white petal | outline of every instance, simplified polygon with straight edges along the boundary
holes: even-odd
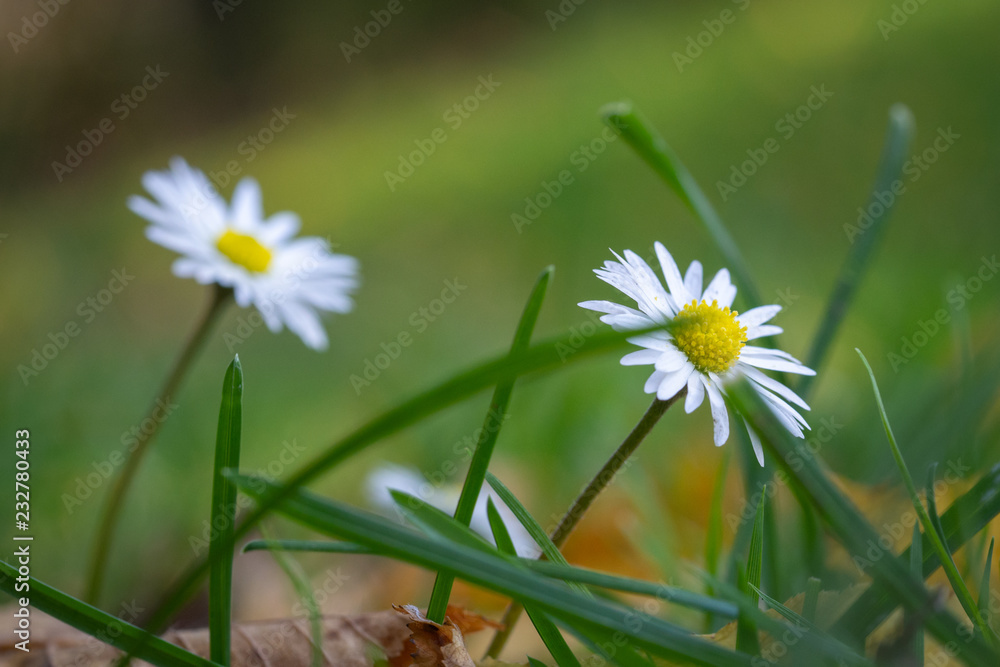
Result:
[[[728,440],[729,434],[729,417],[725,402],[719,388],[715,385],[714,381],[706,377],[702,376],[702,381],[708,394],[714,425],[714,441],[717,446],[722,446]]]
[[[755,455],[760,466],[764,468],[764,458],[762,445],[759,434],[748,424],[741,418],[739,418],[743,425],[749,437]]]
[[[810,410],[809,405],[792,390],[783,384],[769,377],[752,367],[741,367],[741,371],[752,381],[777,394],[805,410]]]
[[[668,373],[679,370],[686,364],[690,363],[686,355],[670,345],[666,350],[661,351],[659,356],[655,363],[657,369]]]
[[[753,327],[747,327],[747,341],[769,336],[774,336],[783,333],[783,328],[773,325],[760,325]]]
[[[644,392],[648,394],[655,393],[660,384],[667,374],[661,371],[654,371],[647,380],[644,386]]]
[[[685,412],[689,414],[699,407],[703,402],[705,394],[705,389],[700,374],[694,373],[689,379],[687,387],[687,395],[685,401]]]
[[[231,208],[232,223],[235,228],[244,232],[252,232],[256,233],[263,216],[262,195],[258,183],[252,178],[246,177],[239,182],[234,190]]]
[[[703,281],[703,267],[698,260],[692,261],[684,278],[684,284],[694,300],[700,299],[702,291]]]
[[[682,278],[678,267],[672,256],[660,242],[655,242],[654,248],[661,265],[668,289],[676,304],[680,306],[691,302],[694,298],[687,289]]]
[[[259,233],[260,239],[263,243],[272,246],[287,241],[293,237],[299,232],[301,225],[300,219],[296,214],[289,212],[281,212],[273,215],[269,218],[265,228]]]
[[[702,301],[710,303],[714,300],[722,307],[730,307],[735,296],[735,289],[731,283],[729,271],[724,268],[718,271],[702,295]]]
[[[741,314],[737,318],[742,326],[753,327],[767,322],[775,316],[783,308],[779,305],[769,305],[753,308]]]
[[[290,330],[297,334],[308,347],[318,351],[326,350],[328,343],[328,339],[317,315],[312,309],[295,302],[284,302],[279,307],[282,312],[284,322]]]
[[[679,370],[666,376],[657,389],[657,398],[660,400],[667,400],[674,397],[687,383],[689,379],[694,372],[694,366],[689,361]]]
[[[657,350],[643,349],[625,355],[620,361],[621,365],[628,366],[654,364],[661,356],[663,353]]]

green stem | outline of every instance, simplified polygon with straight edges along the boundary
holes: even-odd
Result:
[[[152,415],[160,409],[159,402],[169,400],[177,391],[183,378],[199,350],[203,345],[213,324],[233,293],[230,289],[216,286],[213,291],[211,301],[173,365],[167,378],[146,414],[144,421],[152,422],[152,429],[145,440],[141,440],[136,448],[127,459],[121,474],[117,477],[110,493],[101,518],[91,557],[85,601],[97,606],[101,594],[115,530],[127,492],[137,472],[142,459],[157,435],[161,422]]]
[[[556,547],[561,547],[572,533],[599,494],[604,490],[670,406],[686,394],[686,388],[682,390],[666,401],[655,399],[641,419],[614,453],[575,500],[549,537]],[[498,630],[486,652],[487,657],[497,658],[510,636],[517,621],[521,617],[523,606],[513,601],[508,607],[501,621],[504,629]]]

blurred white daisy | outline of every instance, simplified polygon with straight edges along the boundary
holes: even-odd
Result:
[[[346,313],[352,309],[353,303],[349,295],[357,286],[358,261],[351,257],[332,253],[327,242],[319,237],[295,237],[300,227],[298,215],[282,211],[265,219],[259,185],[251,178],[243,178],[235,188],[230,206],[216,191],[204,173],[189,166],[182,158],[171,159],[170,170],[147,172],[141,181],[156,202],[139,196],[129,197],[129,209],[150,222],[145,234],[151,241],[182,254],[172,266],[175,276],[193,278],[198,282],[232,289],[236,303],[241,307],[256,306],[271,332],[278,332],[285,326],[298,335],[309,348],[320,350],[327,348],[328,340],[319,317],[319,311]]]
[[[459,486],[449,485],[438,486],[431,483],[416,470],[392,464],[385,464],[368,475],[366,489],[370,503],[384,512],[399,514],[400,510],[390,494],[390,490],[397,490],[419,498],[425,502],[449,514],[454,514],[461,491]],[[534,540],[507,506],[492,490],[485,485],[477,501],[469,528],[495,545],[487,513],[487,498],[492,499],[509,533],[518,556],[525,558],[537,558],[541,552]]]
[[[686,387],[685,412],[690,413],[700,406],[707,393],[714,422],[714,442],[719,447],[728,440],[730,429],[728,412],[725,401],[725,385],[737,377],[746,377],[785,428],[797,437],[803,438],[803,428],[810,428],[805,420],[790,404],[809,411],[809,406],[788,387],[762,373],[761,369],[805,375],[816,374],[784,351],[747,345],[748,341],[783,332],[780,327],[767,324],[782,308],[777,305],[760,306],[740,314],[730,309],[736,294],[727,269],[720,269],[703,291],[703,269],[701,263],[693,260],[683,278],[671,254],[657,241],[655,249],[667,286],[667,290],[646,262],[632,251],[625,250],[624,259],[614,252],[618,261],[607,261],[604,267],[594,271],[600,278],[636,301],[638,310],[608,301],[586,301],[578,305],[605,314],[601,320],[619,332],[665,325],[665,330],[635,336],[628,341],[645,349],[626,354],[620,362],[624,365],[655,365],[645,385],[645,393],[655,393],[660,400],[668,400]],[[763,452],[758,434],[747,428],[758,461],[763,466]],[[736,419],[747,426],[737,413]]]

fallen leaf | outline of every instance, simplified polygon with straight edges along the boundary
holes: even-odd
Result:
[[[447,619],[443,625],[428,620],[417,607],[410,605],[393,605],[394,609],[410,621],[405,624],[411,631],[410,641],[413,647],[411,655],[413,667],[476,667],[466,648],[461,630]]]

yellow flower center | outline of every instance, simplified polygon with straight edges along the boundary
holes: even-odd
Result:
[[[233,262],[253,272],[262,272],[266,271],[270,263],[272,255],[271,251],[251,236],[237,233],[228,229],[218,240],[216,244],[218,250]]]
[[[740,352],[747,340],[747,329],[739,324],[737,319],[738,313],[718,306],[717,301],[710,303],[693,301],[682,309],[669,325],[676,347],[685,354],[698,371],[705,373],[710,372],[720,374],[730,369],[739,358]]]

